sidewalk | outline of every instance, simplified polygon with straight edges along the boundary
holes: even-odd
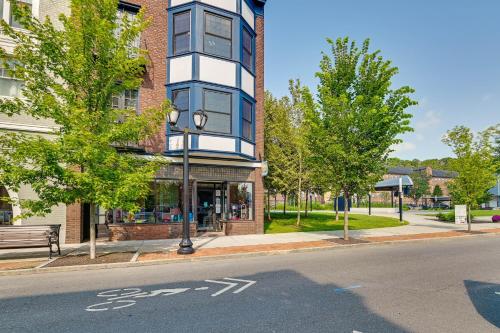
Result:
[[[99,256],[98,260],[92,263],[107,264],[121,262],[128,262],[135,263],[156,260],[179,260],[192,258],[230,256],[255,253],[273,253],[325,248],[400,241],[468,236],[482,234],[500,234],[500,224],[488,223],[473,223],[473,234],[465,233],[466,226],[440,222],[431,217],[407,213],[403,217],[410,224],[398,227],[350,231],[350,242],[343,241],[343,231],[305,232],[255,235],[199,237],[192,239],[196,253],[186,257],[176,255],[179,239],[144,241],[98,242],[97,249]],[[0,270],[32,269],[34,268],[90,264],[88,257],[89,244],[62,245],[62,256],[47,262],[47,249],[26,249],[0,250]],[[377,214],[381,216],[397,217],[397,214]]]

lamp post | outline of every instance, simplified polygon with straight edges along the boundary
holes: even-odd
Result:
[[[403,184],[402,177],[400,177],[399,180],[399,217],[401,223],[403,220]]]
[[[168,121],[173,131],[182,132],[183,134],[183,237],[179,245],[178,254],[185,255],[194,253],[193,244],[190,238],[190,229],[189,206],[189,133],[198,133],[190,130],[189,125],[182,130],[175,127],[181,114],[175,106],[172,111],[168,115]],[[193,113],[193,121],[198,131],[201,131],[205,126],[208,119],[206,112],[202,110],[199,110]]]

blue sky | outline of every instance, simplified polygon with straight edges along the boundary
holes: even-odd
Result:
[[[325,39],[347,36],[360,42],[370,37],[372,50],[380,49],[383,56],[393,61],[400,71],[394,82],[394,86],[409,85],[417,89],[414,97],[421,104],[410,111],[415,115],[412,121],[415,132],[402,136],[404,142],[393,155],[405,159],[424,159],[451,156],[451,152],[441,141],[443,134],[456,125],[467,125],[477,132],[500,121],[500,0],[417,0],[348,0],[268,0],[266,7],[266,88],[278,97],[287,94],[289,78],[298,78],[315,91],[317,82],[313,74],[317,71],[322,51],[329,51]]]

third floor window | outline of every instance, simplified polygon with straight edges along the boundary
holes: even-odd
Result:
[[[173,20],[174,20],[173,43],[173,50],[174,55],[175,55],[190,51],[190,15],[191,15],[190,11],[175,14]]]
[[[242,55],[242,61],[243,65],[252,71],[253,71],[253,38],[251,34],[244,28],[243,31],[242,45],[243,50]]]
[[[204,51],[217,56],[228,58],[232,58],[232,20],[221,16],[210,13],[205,13],[205,23],[204,46]]]

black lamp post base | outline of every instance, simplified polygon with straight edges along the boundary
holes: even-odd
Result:
[[[189,255],[194,253],[195,251],[192,246],[187,246],[189,247],[181,247],[177,250],[177,254],[182,255]]]
[[[178,254],[182,255],[186,255],[193,254],[195,251],[192,246],[193,244],[190,239],[182,239],[182,240],[179,245],[179,249],[177,251]]]

